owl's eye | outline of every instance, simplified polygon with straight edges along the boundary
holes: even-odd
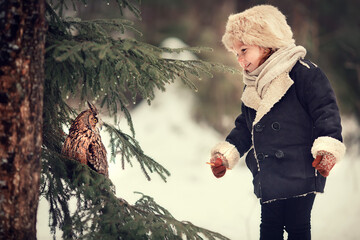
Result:
[[[98,119],[96,118],[94,118],[94,122],[97,123],[98,121]]]

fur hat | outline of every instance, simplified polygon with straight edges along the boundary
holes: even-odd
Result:
[[[255,45],[268,48],[277,49],[294,43],[292,30],[286,21],[286,17],[275,7],[270,5],[258,5],[237,14],[233,14],[229,16],[225,33],[222,38],[222,42],[229,51],[233,51],[233,47],[234,41],[239,41],[247,45]]]

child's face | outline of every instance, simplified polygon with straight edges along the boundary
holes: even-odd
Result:
[[[264,62],[262,61],[266,55],[266,50],[263,48],[258,46],[252,45],[244,45],[244,44],[240,42],[236,42],[234,45],[234,51],[237,57],[237,59],[241,67],[247,72],[251,72],[253,71],[259,66]]]

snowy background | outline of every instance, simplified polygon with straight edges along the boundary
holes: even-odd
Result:
[[[210,158],[210,150],[217,142],[225,140],[210,127],[195,122],[192,117],[192,107],[194,103],[194,92],[177,84],[169,85],[165,93],[158,92],[150,107],[146,102],[141,103],[131,112],[136,133],[136,137],[145,153],[167,168],[172,173],[166,184],[156,174],[151,175],[153,181],[147,181],[138,165],[134,162],[134,168],[126,165],[125,170],[121,170],[121,162],[110,163],[109,176],[116,187],[117,195],[132,204],[141,197],[135,191],[152,196],[157,203],[169,210],[176,219],[189,221],[196,225],[218,232],[234,240],[254,240],[259,239],[260,205],[258,200],[253,193],[252,177],[250,172],[244,164],[244,159],[232,170],[227,172],[223,178],[216,179],[211,172],[209,165],[205,164]],[[317,195],[312,212],[312,236],[314,240],[336,240],[340,239],[349,240],[360,239],[360,229],[357,224],[360,219],[360,162],[357,156],[349,152],[342,161],[334,167],[328,179],[324,194]],[[39,240],[52,239],[48,225],[48,208],[46,200],[41,199],[39,207],[37,228]],[[357,130],[352,122],[344,122],[344,132]],[[109,138],[102,132],[103,143],[108,146]],[[122,130],[127,128],[126,120],[122,120]],[[61,240],[61,232],[57,234]]]

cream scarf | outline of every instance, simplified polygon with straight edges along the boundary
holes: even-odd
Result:
[[[251,91],[257,93],[257,96],[253,96],[258,100],[262,99],[272,81],[280,75],[286,72],[288,73],[293,67],[300,58],[304,58],[306,54],[306,49],[301,46],[296,46],[294,43],[285,47],[279,49],[275,52],[261,65],[256,69],[250,73],[243,71],[243,80],[246,86],[246,90],[251,90],[247,88],[254,88],[255,91]]]

